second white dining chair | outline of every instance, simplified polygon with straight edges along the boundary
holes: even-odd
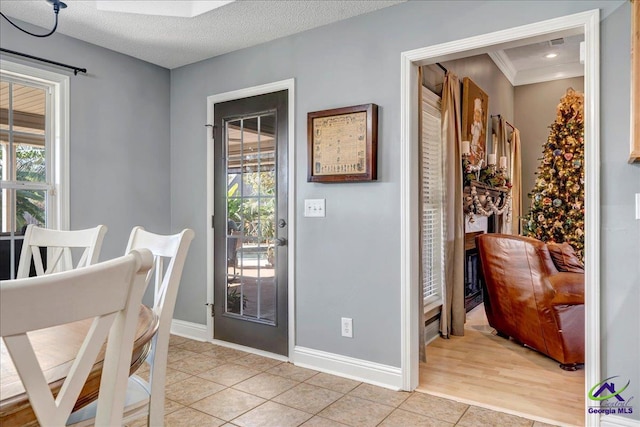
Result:
[[[27,393],[29,400],[40,425],[58,427],[65,423],[74,406],[107,336],[108,338],[101,378],[95,426],[121,426],[133,345],[140,306],[146,285],[146,276],[152,265],[152,254],[147,250],[142,249],[116,259],[84,268],[55,274],[0,282],[0,334]],[[57,396],[53,396],[30,341],[27,332],[92,318],[93,322]]]
[[[56,230],[44,228],[29,224],[25,232],[16,278],[22,278],[29,277],[32,261],[35,268],[35,272],[37,276],[48,274],[52,272],[60,272],[95,264],[98,260],[104,236],[107,230],[106,226],[102,225],[92,228],[80,230]],[[73,249],[82,251],[78,261],[73,263]],[[47,253],[45,269],[41,254],[41,248],[46,248]]]
[[[141,248],[149,249],[154,257],[154,266],[147,276],[147,283],[154,277],[154,294],[153,311],[159,318],[159,329],[152,341],[152,348],[147,359],[150,369],[148,382],[137,375],[130,376],[128,383],[124,422],[129,422],[145,415],[148,415],[148,425],[156,427],[164,425],[164,402],[167,359],[171,323],[183,268],[190,244],[195,235],[192,229],[186,229],[175,235],[160,235],[146,231],[141,227],[136,227],[132,230],[126,251]],[[73,413],[67,422],[68,426],[80,427],[92,424],[95,413],[95,402]]]

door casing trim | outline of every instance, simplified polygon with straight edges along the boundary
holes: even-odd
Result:
[[[288,90],[288,109],[287,113],[288,127],[287,143],[288,149],[288,245],[288,269],[287,273],[288,283],[288,359],[291,360],[295,343],[295,285],[294,281],[295,261],[295,144],[290,143],[294,140],[295,130],[295,104],[295,78],[284,80],[227,92],[208,96],[207,101],[207,119],[213,123],[214,115],[214,104],[284,90]],[[214,213],[214,164],[213,160],[214,146],[213,134],[207,127],[207,214],[205,221],[207,232],[206,252],[207,260],[207,304],[214,304],[214,291],[213,287],[214,275],[213,259],[214,255],[213,247],[214,235],[211,220]],[[207,325],[207,340],[214,343],[214,319],[210,314],[210,309],[207,305],[206,309]]]
[[[401,364],[404,390],[413,390],[417,387],[419,378],[418,347],[419,343],[418,282],[418,190],[417,137],[418,121],[417,82],[418,66],[485,53],[488,47],[519,40],[545,36],[550,33],[580,29],[584,31],[585,41],[585,112],[585,194],[585,303],[587,307],[585,314],[585,403],[588,395],[588,387],[600,381],[601,362],[600,351],[600,249],[599,245],[600,203],[599,157],[600,147],[599,46],[600,38],[599,32],[600,16],[598,9],[588,11],[454,41],[430,46],[401,53],[401,143],[400,147],[401,195]],[[586,413],[585,425],[600,426],[600,416]]]

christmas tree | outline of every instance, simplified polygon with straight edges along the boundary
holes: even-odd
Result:
[[[568,242],[574,249],[579,257],[583,260],[584,240],[584,133],[583,107],[584,95],[569,88],[557,108],[556,120],[550,127],[551,131],[543,150],[542,162],[538,169],[535,185],[529,196],[532,200],[529,212],[524,218],[523,235],[534,237],[545,242]]]

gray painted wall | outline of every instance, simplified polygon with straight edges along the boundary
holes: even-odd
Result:
[[[400,258],[399,214],[400,52],[601,7],[605,16],[620,6],[620,2],[559,1],[550,6],[536,2],[410,2],[174,70],[172,70],[172,226],[194,225],[198,234],[187,267],[175,317],[189,321],[205,324],[206,273],[205,244],[206,223],[206,128],[206,96],[293,77],[296,77],[296,197],[297,201],[296,270],[296,341],[298,345],[400,367]],[[638,236],[638,224],[632,220],[632,194],[640,190],[639,167],[626,164],[628,148],[629,92],[611,86],[627,84],[629,65],[629,8],[626,4],[610,17],[614,24],[604,19],[601,68],[605,76],[602,80],[602,111],[611,111],[602,120],[603,155],[607,149],[603,166],[605,201],[627,221],[614,227],[621,233],[603,238],[604,245],[625,246],[624,257],[603,256],[603,301],[618,301],[629,306],[617,316],[620,333],[612,333],[605,327],[607,363],[623,376],[638,373],[631,361],[639,358],[638,346],[624,338],[622,331],[639,323],[637,304],[638,276],[629,273],[631,264],[637,266],[640,242],[622,236]],[[306,183],[306,112],[370,102],[380,105],[379,178],[377,183],[329,185]],[[301,206],[305,198],[327,198],[327,217],[323,219],[303,218]],[[354,339],[340,338],[340,316],[354,318]],[[625,301],[618,291],[632,292],[636,285],[634,297]],[[603,231],[614,225],[608,215],[603,220]],[[605,118],[615,113],[615,127]],[[611,173],[624,179],[612,183]],[[614,307],[604,307],[609,314]]]
[[[88,73],[75,76],[70,71],[36,62],[24,61],[8,55],[1,55],[3,59],[70,75],[70,135],[69,139],[70,209],[70,229],[80,229],[103,224],[108,227],[99,260],[107,260],[124,254],[131,229],[138,224],[156,233],[170,233],[170,226],[169,92],[170,78],[169,70],[57,33],[48,38],[38,39],[19,32],[3,22],[0,31],[0,47],[86,68]],[[153,304],[151,287],[145,295],[144,302]]]
[[[542,157],[543,146],[546,142],[550,131],[549,126],[555,121],[556,113],[556,107],[566,92],[567,88],[571,87],[578,91],[584,92],[584,76],[572,78],[519,86],[515,87],[515,106],[514,125],[519,129],[521,137],[522,159],[522,190],[523,214],[527,212],[531,201],[528,197],[528,193],[533,189],[537,169],[540,164],[538,159]]]
[[[0,30],[0,47],[86,68],[89,74],[74,76],[72,71],[33,62],[22,61],[3,54],[2,59],[70,75],[70,225],[73,230],[103,224],[108,227],[99,259],[104,260],[123,255],[131,229],[136,225],[142,225],[149,230],[164,233],[170,231],[170,213],[169,106],[169,70],[57,33],[46,39],[37,39],[15,30],[3,20]]]

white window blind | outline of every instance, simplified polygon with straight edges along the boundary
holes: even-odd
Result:
[[[423,297],[426,305],[442,296],[442,288],[444,273],[444,225],[443,209],[444,179],[443,175],[444,153],[441,140],[441,121],[440,98],[427,89],[423,87],[422,112],[422,127],[421,142],[422,146],[420,163],[422,204],[421,209],[421,233]]]

